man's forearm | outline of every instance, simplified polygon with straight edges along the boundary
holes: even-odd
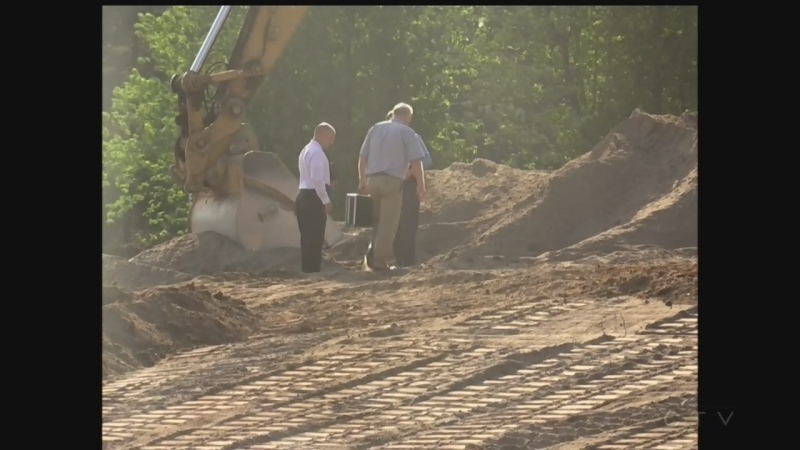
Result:
[[[365,180],[367,175],[366,173],[368,160],[367,157],[363,155],[359,157],[358,167],[359,179],[361,180]]]
[[[410,168],[419,185],[425,188],[425,184],[424,171],[422,165],[422,160],[417,160],[412,162],[411,163]]]

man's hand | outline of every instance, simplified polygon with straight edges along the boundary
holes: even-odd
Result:
[[[416,193],[418,198],[421,203],[424,199],[426,195],[426,190],[424,186],[420,183],[417,186]]]
[[[324,205],[325,209],[325,211],[328,215],[332,214],[333,210],[332,203],[328,203]]]
[[[366,178],[359,180],[359,192],[362,194],[367,195],[368,193],[368,182]]]

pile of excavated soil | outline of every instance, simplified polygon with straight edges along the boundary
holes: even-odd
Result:
[[[526,256],[532,257],[563,249],[608,252],[619,250],[620,246],[651,245],[669,249],[697,246],[697,114],[685,114],[681,117],[648,115],[637,110],[588,153],[572,161],[546,178],[545,183],[531,186],[530,195],[496,218],[492,225],[471,240],[436,258],[432,262],[453,262],[467,258],[478,263],[487,255]],[[447,203],[450,197],[441,201]]]
[[[138,290],[159,285],[167,285],[190,280],[192,276],[187,274],[154,266],[130,261],[114,256],[103,254],[103,284],[116,286],[130,290]]]
[[[421,223],[454,223],[488,219],[499,215],[514,207],[543,185],[547,175],[539,172],[519,170],[483,159],[476,159],[471,164],[455,163],[443,170],[434,170],[426,172],[427,201],[422,205]]]
[[[103,286],[103,377],[119,374],[142,367],[149,367],[170,354],[197,346],[223,344],[244,339],[258,330],[258,319],[242,302],[219,293],[196,289],[192,284],[155,288],[133,293],[115,286]]]
[[[695,167],[684,179],[676,181],[675,189],[658,199],[644,206],[628,223],[618,226],[578,243],[570,248],[586,251],[602,251],[621,245],[656,245],[664,248],[697,247],[697,212],[698,208],[697,197],[697,168]]]
[[[142,252],[130,260],[131,262],[145,264],[192,275],[210,275],[227,272],[247,272],[258,274],[271,270],[300,268],[300,250],[295,248],[282,248],[259,252],[247,251],[237,243],[222,235],[212,232],[205,232],[198,234],[188,234],[171,240]]]
[[[548,175],[540,172],[519,170],[483,159],[476,159],[471,164],[455,163],[443,170],[428,172],[428,200],[423,204],[420,219],[422,224],[418,233],[417,241],[419,262],[423,262],[472,240],[478,237],[499,220],[510,215],[525,204],[526,199],[546,186]]]

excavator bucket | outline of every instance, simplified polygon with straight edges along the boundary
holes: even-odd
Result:
[[[235,240],[248,250],[258,251],[273,248],[300,247],[300,237],[294,209],[294,201],[299,191],[297,179],[274,153],[250,151],[243,154],[231,154],[227,160],[228,195],[223,197],[206,194],[196,196],[190,212],[190,227],[192,232],[214,231]],[[325,236],[327,247],[334,246],[346,240],[347,236],[329,216]]]

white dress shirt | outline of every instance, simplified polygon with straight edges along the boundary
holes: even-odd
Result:
[[[320,144],[316,141],[312,140],[304,147],[299,156],[299,189],[314,189],[322,202],[323,206],[329,204],[330,200],[327,193],[326,186],[330,184],[330,166],[326,155]]]

